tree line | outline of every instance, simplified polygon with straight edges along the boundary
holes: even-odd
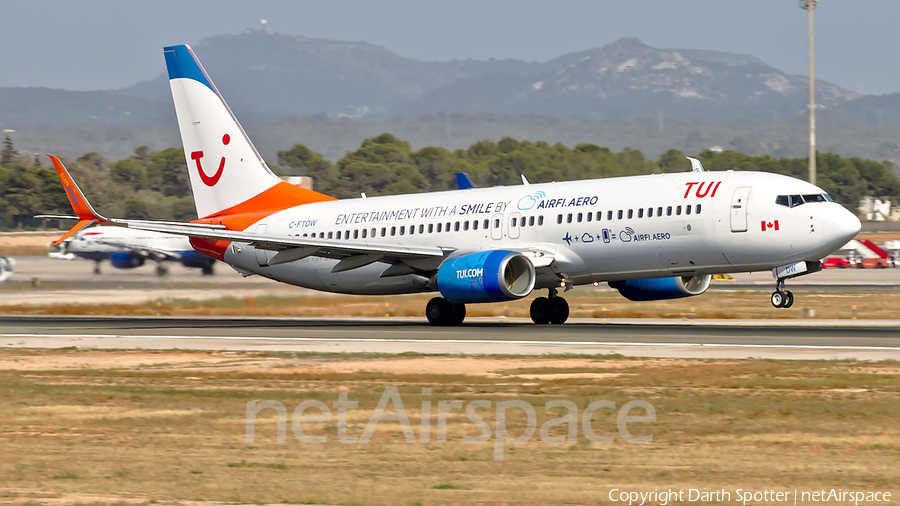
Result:
[[[626,148],[618,153],[593,144],[580,144],[571,148],[558,143],[519,141],[511,138],[478,141],[467,148],[453,151],[437,147],[426,147],[414,152],[407,142],[387,133],[365,140],[359,148],[334,163],[300,143],[278,154],[277,163],[270,168],[280,175],[307,175],[313,178],[316,190],[340,198],[356,198],[363,192],[370,196],[450,190],[456,188],[455,173],[466,172],[478,187],[521,184],[520,173],[534,183],[688,171],[690,166],[683,152],[671,149],[655,161],[646,159],[640,151]],[[98,211],[106,215],[135,219],[186,221],[196,218],[183,150],[175,147],[155,152],[142,145],[130,157],[112,162],[93,152],[64,162]],[[0,152],[0,228],[7,229],[36,224],[29,217],[35,214],[71,214],[71,209],[54,169],[45,167],[43,159],[18,155],[8,137]],[[900,179],[894,173],[892,163],[822,153],[817,156],[818,182],[834,199],[854,211],[860,199],[869,195],[890,199],[896,203],[900,197]],[[752,170],[777,173],[804,179],[808,171],[808,159],[747,155],[733,151],[722,152],[704,151],[697,156],[708,170]]]

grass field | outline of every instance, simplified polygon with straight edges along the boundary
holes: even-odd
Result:
[[[855,312],[858,319],[900,319],[900,290],[881,293],[874,297],[872,293],[833,292],[807,293],[795,291],[795,305],[788,309],[773,308],[769,301],[769,291],[711,291],[695,298],[642,302],[629,301],[613,291],[580,288],[565,297],[570,304],[571,317],[603,318],[604,314],[609,318],[690,318],[692,314],[697,318],[744,319],[795,319],[804,317],[804,309],[813,309],[816,318],[837,319],[851,319]],[[269,296],[249,298],[225,297],[203,301],[172,299],[140,304],[94,304],[82,303],[47,305],[0,305],[0,314],[113,315],[226,316],[316,316],[349,317],[355,316],[378,317],[385,315],[386,307],[389,315],[424,317],[426,302],[436,294],[370,297],[322,294],[302,297],[287,297]],[[467,316],[502,316],[505,307],[511,317],[528,317],[532,297],[504,304],[474,304],[467,307]]]
[[[495,504],[605,504],[610,490],[698,489],[755,490],[871,490],[900,492],[900,366],[895,362],[714,361],[580,357],[457,357],[263,354],[233,352],[38,350],[0,350],[0,504],[148,504],[156,502],[352,504],[370,505]],[[571,400],[581,412],[592,401],[646,401],[656,409],[656,421],[629,424],[634,435],[653,435],[650,444],[628,444],[616,431],[616,410],[598,409],[589,423],[596,434],[615,438],[611,445],[589,442],[580,423],[574,443],[544,443],[537,433],[523,444],[506,444],[503,462],[494,460],[497,421],[493,408],[478,411],[493,432],[488,443],[466,444],[462,436],[481,433],[461,409],[449,412],[446,442],[436,442],[438,401],[463,401],[525,401],[536,409],[538,427],[566,410],[543,408],[549,400]],[[256,419],[255,442],[245,443],[247,401],[273,400],[285,405],[288,414],[304,400],[320,400],[330,407],[342,392],[360,404],[340,427],[333,409],[331,422],[300,425],[307,434],[329,436],[325,444],[306,444],[295,438],[288,420],[286,442],[277,443],[275,410],[261,411]],[[408,444],[398,422],[381,422],[368,444],[343,444],[337,440],[339,430],[360,437],[386,387],[397,388],[418,441],[423,401],[431,401],[431,442]],[[511,435],[525,431],[524,411],[510,410],[505,421]],[[566,425],[554,427],[548,435],[567,435]]]

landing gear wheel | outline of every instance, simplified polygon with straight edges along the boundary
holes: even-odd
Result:
[[[462,324],[465,318],[466,314],[466,308],[465,304],[459,303],[451,303],[451,309],[449,321],[447,324],[451,326],[458,326]]]
[[[426,307],[426,316],[430,324],[437,326],[456,326],[462,323],[466,315],[466,309],[464,304],[458,303],[452,303],[441,297],[435,297],[429,301]]]
[[[214,269],[213,264],[207,264],[202,267],[202,274],[206,276],[210,276],[214,274]]]
[[[785,292],[784,293],[784,301],[782,306],[780,307],[785,308],[789,308],[792,306],[794,299],[792,292],[788,291],[787,291]]]
[[[566,300],[560,296],[549,300],[555,307],[555,314],[551,318],[550,322],[553,324],[564,324],[569,315],[569,306]]]
[[[93,272],[96,276],[97,275],[101,274],[100,263],[96,261],[94,267]]]
[[[775,291],[771,296],[771,302],[774,307],[778,308],[783,307],[785,300],[785,294],[780,291]]]
[[[545,297],[539,297],[534,299],[530,307],[530,316],[535,324],[546,324],[550,323],[555,311],[555,306],[551,301],[551,300]]]
[[[156,268],[156,275],[159,276],[164,276],[168,274],[168,269],[164,266],[160,264],[158,264]]]

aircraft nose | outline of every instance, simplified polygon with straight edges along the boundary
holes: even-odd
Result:
[[[861,222],[855,214],[840,206],[830,221],[828,234],[833,237],[831,242],[839,247],[845,244],[856,236],[861,231]]]

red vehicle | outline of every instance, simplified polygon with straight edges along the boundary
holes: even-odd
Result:
[[[840,257],[829,257],[822,261],[822,268],[841,268],[841,269],[852,266],[852,265],[847,259]]]
[[[859,263],[857,265],[858,268],[886,268],[890,266],[888,260],[885,258],[868,258],[863,260]]]

